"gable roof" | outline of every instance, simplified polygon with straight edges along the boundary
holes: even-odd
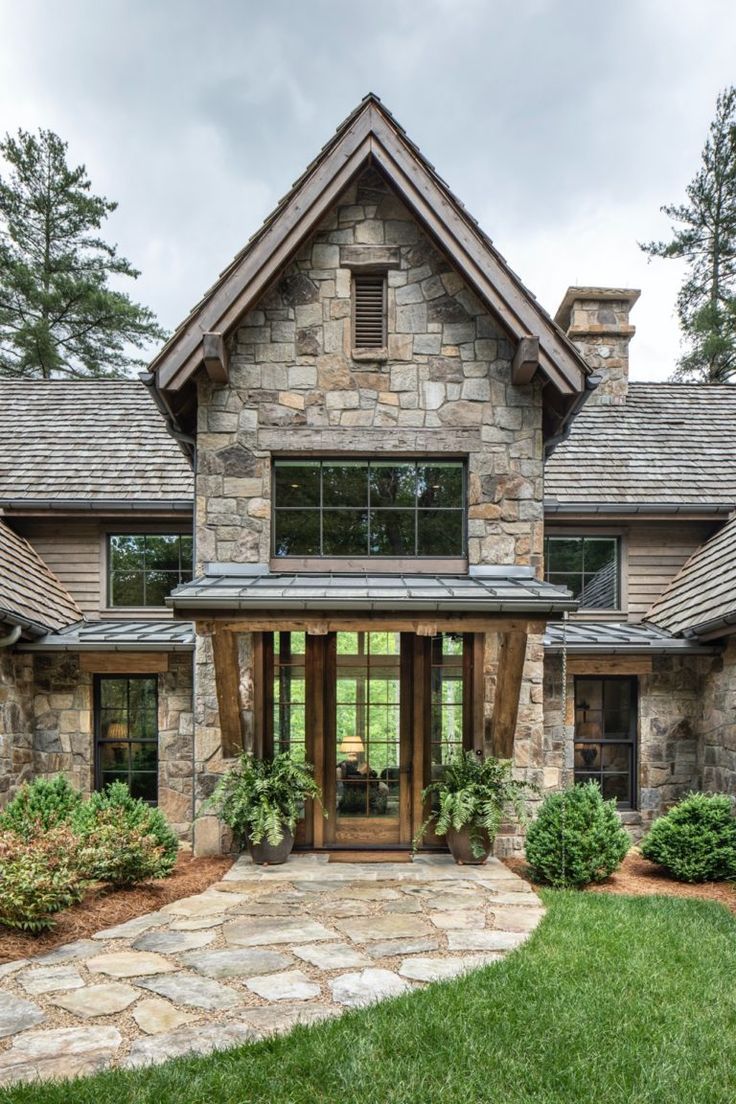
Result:
[[[736,513],[725,525],[694,553],[647,613],[647,620],[673,633],[688,635],[717,635],[719,631],[727,633],[736,629]]]
[[[550,513],[561,507],[591,509],[607,504],[619,507],[657,505],[736,508],[736,386],[716,385],[630,382],[626,402],[621,405],[586,404],[574,417],[567,437],[559,443],[545,464],[545,507]]]
[[[0,380],[0,506],[26,506],[32,502],[60,508],[65,504],[121,504],[191,510],[193,479],[189,463],[168,430],[146,387],[138,380],[31,381]]]
[[[369,94],[344,122],[253,237],[200,300],[150,365],[160,390],[179,391],[203,363],[203,334],[216,333],[225,338],[288,262],[358,172],[369,164],[379,169],[513,338],[518,341],[525,336],[539,337],[539,366],[563,396],[580,394],[589,371],[579,352],[526,288],[431,165],[375,95]]]
[[[51,630],[59,630],[82,619],[81,611],[72,597],[28,541],[16,533],[4,522],[0,521],[0,619],[29,629],[36,634]]]

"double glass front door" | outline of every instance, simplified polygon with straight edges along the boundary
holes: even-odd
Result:
[[[421,791],[427,782],[440,776],[447,760],[470,741],[468,677],[472,638],[457,633],[420,639],[413,634],[368,630],[310,636],[297,632],[276,633],[263,642],[268,654],[264,670],[273,700],[267,701],[264,752],[285,751],[314,764],[316,777],[322,788],[327,818],[307,808],[298,842],[329,847],[373,847],[408,846],[423,815]]]

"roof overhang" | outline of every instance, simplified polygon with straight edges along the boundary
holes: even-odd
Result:
[[[369,165],[383,173],[416,217],[466,279],[517,346],[518,371],[529,375],[529,353],[533,348],[540,372],[567,403],[583,390],[590,371],[574,345],[536,301],[436,172],[376,97],[369,94],[339,128],[334,136],[260,229],[177,330],[150,365],[160,392],[179,392],[200,368],[206,367],[213,378],[226,379],[225,344],[230,333],[281,272],[356,175]]]
[[[194,506],[192,499],[168,500],[144,500],[128,499],[124,500],[96,498],[85,499],[41,498],[29,498],[16,497],[0,499],[0,510],[15,514],[51,514],[55,513],[80,514],[128,513],[137,515],[142,513],[155,514],[192,514]]]
[[[710,654],[720,649],[703,645],[696,641],[674,636],[648,623],[568,621],[548,625],[544,638],[545,654],[559,654],[564,651],[569,655],[656,655]]]
[[[62,631],[55,633],[47,633],[39,639],[18,645],[20,650],[38,652],[190,652],[194,649],[195,639],[194,626],[188,622],[166,620],[161,621],[85,621],[77,623]]]
[[[546,517],[595,517],[599,519],[613,518],[619,520],[630,516],[638,518],[649,517],[661,520],[673,519],[684,520],[688,518],[703,520],[709,519],[720,520],[730,515],[735,508],[733,503],[693,502],[627,502],[623,501],[611,502],[563,502],[546,499],[544,503],[544,512]]]

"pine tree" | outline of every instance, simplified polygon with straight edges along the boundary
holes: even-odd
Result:
[[[681,327],[687,343],[687,350],[679,362],[673,378],[723,384],[736,375],[736,87],[731,86],[718,96],[715,116],[703,151],[701,168],[687,189],[688,204],[664,206],[661,210],[678,225],[672,227],[672,238],[668,241],[641,243],[641,248],[651,257],[684,259],[688,265],[688,273],[678,295],[677,309]]]
[[[140,273],[99,235],[100,226],[118,204],[93,194],[84,164],[71,168],[67,162],[67,144],[51,131],[40,130],[36,136],[19,129],[16,138],[7,134],[0,148],[10,173],[0,179],[0,375],[29,378],[122,376],[133,367],[145,365],[145,360],[135,358],[134,351],[165,337],[152,311],[107,285],[110,278],[137,277]]]

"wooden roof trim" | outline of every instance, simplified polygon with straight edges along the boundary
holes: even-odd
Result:
[[[515,339],[532,334],[540,336],[540,368],[564,395],[582,391],[588,370],[578,352],[522,284],[413,143],[377,99],[369,95],[342,126],[245,249],[241,251],[152,362],[161,389],[178,390],[203,362],[202,343],[204,332],[227,334],[261,295],[364,164],[373,158],[492,310]]]

